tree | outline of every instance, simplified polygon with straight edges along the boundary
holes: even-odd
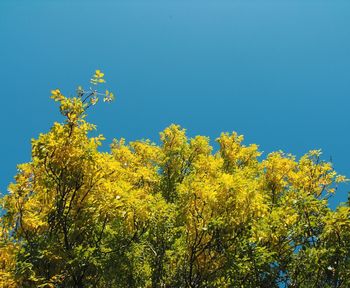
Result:
[[[350,287],[350,224],[348,203],[341,205],[335,210],[329,209],[327,199],[336,192],[338,184],[348,180],[337,174],[330,163],[322,161],[318,150],[311,151],[297,161],[294,156],[278,151],[262,159],[257,145],[245,146],[241,135],[224,133],[217,139],[220,148],[214,153],[207,137],[198,136],[188,140],[185,129],[173,124],[160,134],[161,145],[157,145],[148,140],[126,143],[124,139],[114,140],[109,153],[98,151],[104,136],[90,137],[89,133],[96,127],[85,121],[86,111],[102,97],[108,103],[115,96],[108,91],[101,93],[94,89],[86,90],[79,86],[76,97],[67,98],[57,89],[52,91],[52,98],[60,104],[60,112],[65,118],[64,123],[55,123],[49,132],[32,141],[32,160],[18,166],[18,172],[6,195],[1,200],[3,211],[0,222],[0,286],[5,287]],[[98,69],[90,82],[95,85],[105,83],[103,73]]]

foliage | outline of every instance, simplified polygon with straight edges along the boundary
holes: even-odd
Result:
[[[65,117],[65,123],[55,123],[49,132],[32,141],[32,157],[31,162],[19,165],[15,181],[1,200],[4,212],[0,222],[0,287],[350,287],[350,222],[348,205],[339,206],[335,211],[328,208],[327,198],[334,194],[338,184],[347,180],[335,172],[331,163],[321,161],[319,150],[311,151],[297,161],[294,156],[280,152],[270,153],[263,161],[257,145],[244,146],[242,135],[224,133],[217,140],[220,149],[214,153],[207,137],[199,136],[189,139],[181,127],[172,124],[160,134],[161,145],[156,145],[148,140],[126,143],[124,139],[113,140],[110,153],[98,151],[104,136],[88,137],[95,126],[85,121],[86,110],[97,103],[100,96],[108,103],[115,96],[108,91],[101,93],[91,88],[86,91],[79,86],[76,97],[67,98],[57,89],[52,91],[52,98],[60,104],[60,111]],[[104,74],[98,69],[90,82],[94,85],[104,84]]]

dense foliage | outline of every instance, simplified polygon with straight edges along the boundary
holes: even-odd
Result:
[[[345,177],[337,175],[331,164],[320,160],[320,151],[311,151],[297,161],[293,156],[279,151],[268,155],[263,160],[256,145],[243,146],[243,137],[236,134],[223,133],[217,140],[220,149],[214,153],[207,137],[199,136],[188,139],[183,128],[173,124],[160,133],[161,144],[157,145],[147,140],[128,143],[123,139],[113,141],[110,153],[98,151],[104,136],[89,137],[89,132],[96,128],[85,120],[86,110],[97,102],[100,95],[108,102],[114,97],[108,90],[103,95],[92,89],[86,91],[79,86],[76,97],[67,98],[58,90],[52,91],[52,98],[60,103],[60,111],[65,117],[65,123],[55,123],[49,132],[32,141],[32,160],[18,166],[18,173],[7,194],[2,197],[3,215],[0,219],[0,286],[5,287],[305,287],[350,287],[350,230],[349,207],[345,204],[334,210],[328,208],[327,198],[335,192],[338,183],[346,181]],[[103,83],[103,73],[97,70],[91,84]]]

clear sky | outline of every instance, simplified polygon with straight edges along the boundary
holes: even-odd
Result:
[[[199,134],[209,136],[213,141],[223,131],[235,131],[245,135],[246,143],[257,143],[265,154],[279,149],[299,156],[311,149],[322,149],[325,161],[332,157],[336,171],[350,176],[350,145],[349,122],[350,90],[350,1],[295,0],[255,1],[250,0],[234,1],[178,0],[70,1],[0,0],[0,72],[1,94],[0,189],[3,193],[16,171],[16,164],[30,160],[30,139],[49,129],[53,122],[61,120],[56,106],[49,97],[51,88],[60,88],[65,95],[73,93],[77,85],[87,85],[89,77],[97,67],[105,72],[109,88],[117,93],[117,100],[110,105],[99,105],[89,116],[89,121],[97,124],[99,131],[107,137],[107,145],[114,137],[124,137],[128,140],[147,138],[157,141],[159,132],[173,122],[186,127],[190,136]],[[350,185],[346,185],[332,201],[332,206],[346,199]]]

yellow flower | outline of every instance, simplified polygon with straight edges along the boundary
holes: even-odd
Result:
[[[94,77],[97,78],[102,78],[104,76],[104,72],[103,74],[100,70],[96,70],[95,73]]]
[[[54,89],[56,90],[51,90],[52,97],[53,96],[57,96],[61,95],[61,93],[59,89]]]

